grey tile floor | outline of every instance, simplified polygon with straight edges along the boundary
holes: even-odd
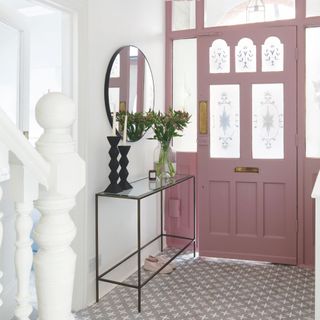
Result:
[[[99,303],[77,313],[76,320],[129,320],[133,319],[146,320],[207,320],[211,319],[220,320],[309,320],[314,319],[314,271],[298,267],[222,259],[193,258],[192,254],[185,254],[176,259],[178,268],[170,275],[158,275],[142,289],[142,314],[137,314],[137,290],[119,286],[114,289],[102,298]],[[133,274],[127,281],[131,282],[137,281],[137,274]],[[173,254],[169,249],[167,255]]]

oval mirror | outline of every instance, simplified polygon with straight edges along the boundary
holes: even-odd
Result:
[[[134,46],[125,46],[117,50],[112,57],[108,66],[106,75],[104,92],[105,94],[105,102],[106,110],[109,121],[112,127],[112,113],[126,111],[131,113],[144,112],[154,108],[154,82],[150,66],[145,56],[141,50]]]

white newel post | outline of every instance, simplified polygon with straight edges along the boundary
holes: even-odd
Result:
[[[71,311],[76,256],[70,245],[76,234],[76,228],[69,214],[70,210],[75,206],[75,197],[85,184],[85,164],[75,151],[75,144],[71,135],[71,129],[75,119],[75,105],[70,99],[59,93],[49,93],[38,101],[36,108],[36,115],[38,123],[45,131],[37,143],[37,149],[40,153],[50,164],[51,170],[48,190],[40,190],[39,198],[35,203],[41,214],[41,218],[34,232],[34,237],[40,248],[34,259],[38,305],[39,320],[68,320],[73,319]]]
[[[312,193],[312,197],[315,198],[316,205],[315,208],[316,208],[315,213],[315,319],[320,319],[320,171],[319,173]]]
[[[0,141],[0,203],[1,203],[3,192],[1,185],[1,182],[5,181],[9,179],[9,169],[8,154],[8,150]],[[3,233],[3,226],[2,222],[3,214],[0,210],[0,252],[2,247]],[[3,303],[1,299],[1,294],[3,290],[3,285],[2,287],[1,281],[3,274],[0,268],[0,308],[1,307]],[[0,262],[0,266],[1,268],[1,260]]]
[[[11,164],[11,184],[15,203],[16,215],[16,242],[15,263],[17,282],[17,294],[16,298],[17,302],[15,313],[16,318],[20,320],[29,320],[29,317],[32,312],[32,306],[30,302],[29,288],[31,271],[33,258],[32,247],[32,241],[30,237],[33,224],[31,214],[34,207],[32,202],[38,198],[38,184],[26,168],[21,164]]]

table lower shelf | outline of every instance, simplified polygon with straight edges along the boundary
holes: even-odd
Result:
[[[105,282],[118,285],[132,288],[140,290],[143,287],[152,279],[158,274],[178,256],[183,252],[191,245],[193,244],[193,253],[195,258],[195,239],[193,238],[167,234],[163,234],[156,237],[141,247],[140,250],[137,250],[119,262],[109,269],[98,276],[97,281]],[[103,278],[112,271],[114,270],[126,261],[143,250],[145,248],[157,240],[164,237],[168,237],[180,239],[184,240],[188,240],[187,244],[170,258],[169,260],[150,276],[143,280],[140,284],[136,285],[128,283],[116,281],[109,279]],[[139,270],[141,274],[141,265]],[[97,303],[98,301],[100,299],[97,299]]]

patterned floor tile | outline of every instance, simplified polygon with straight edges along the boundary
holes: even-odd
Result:
[[[314,320],[314,272],[300,267],[221,259],[193,258],[192,254],[188,253],[177,258],[177,268],[171,275],[158,275],[142,289],[142,314],[137,313],[137,290],[119,286],[102,298],[99,303],[76,314],[77,320],[135,320],[252,320]],[[127,281],[132,284],[137,281],[137,274],[133,274]],[[167,250],[166,255],[174,254],[174,250]],[[143,278],[149,275],[143,272]]]

